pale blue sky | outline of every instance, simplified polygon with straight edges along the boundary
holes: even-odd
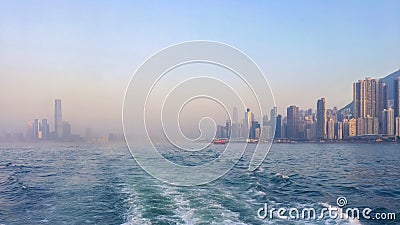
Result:
[[[207,39],[223,42],[237,47],[253,58],[267,76],[274,92],[279,112],[284,113],[288,105],[295,104],[303,108],[315,108],[316,100],[322,96],[326,97],[328,106],[345,106],[352,98],[352,82],[365,76],[380,77],[400,68],[400,1],[191,1],[0,1],[0,102],[2,110],[0,117],[0,130],[24,131],[26,121],[35,117],[47,117],[52,120],[53,99],[63,98],[64,118],[74,124],[76,133],[82,132],[85,127],[100,127],[101,122],[108,130],[119,130],[122,96],[130,77],[138,66],[147,58],[160,49],[179,42],[197,39]]]

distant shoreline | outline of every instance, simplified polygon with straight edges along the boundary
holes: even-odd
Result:
[[[284,140],[281,139],[277,140],[273,140],[272,144],[321,144],[321,145],[326,144],[400,144],[399,139],[396,141],[390,141],[386,140],[382,141],[370,140],[358,140],[360,139],[352,140],[326,140],[322,141],[304,140],[294,140],[286,139]],[[98,145],[121,144],[126,145],[126,142],[122,141],[102,142],[97,142],[75,141],[54,141],[48,140],[46,141],[25,141],[21,142],[15,141],[0,141],[0,147],[3,144],[24,144],[28,145],[35,144],[33,145],[39,144],[37,145],[44,144],[42,145],[49,144],[65,144],[88,145],[94,145],[94,146]],[[261,144],[271,144],[271,143],[271,141],[263,142],[265,141],[259,142],[248,142],[240,140],[232,140],[222,145],[226,145],[230,143],[245,143],[250,145]],[[195,143],[208,143],[212,145],[220,145],[222,144],[214,144],[208,141],[204,140],[200,140]]]

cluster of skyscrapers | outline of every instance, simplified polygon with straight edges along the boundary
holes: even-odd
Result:
[[[250,142],[257,141],[261,139],[265,139],[266,140],[272,138],[272,132],[271,127],[274,127],[275,120],[268,120],[268,115],[264,115],[262,124],[254,119],[254,114],[248,107],[244,113],[244,118],[242,122],[238,122],[238,115],[237,108],[235,107],[233,108],[232,121],[227,119],[225,126],[217,125],[217,129],[216,138],[230,138],[234,140],[246,140]],[[275,106],[271,111],[272,118],[275,118],[277,113],[277,109]]]
[[[390,140],[396,140],[400,135],[400,76],[392,82],[394,82],[393,89],[388,91],[388,86],[380,79],[367,78],[358,81],[353,84],[353,109],[344,109],[340,110],[335,107],[332,109],[326,109],[326,98],[317,99],[317,108],[315,112],[311,109],[303,110],[294,105],[288,107],[286,111],[286,116],[278,115],[276,106],[271,109],[269,117],[264,114],[262,124],[254,120],[254,116],[248,108],[244,114],[243,123],[238,123],[237,116],[237,109],[233,108],[233,121],[227,120],[226,125],[217,127],[217,138],[225,138],[267,141],[274,139],[279,140],[311,140],[315,141],[328,140],[336,140],[377,139],[382,138]],[[388,92],[393,92],[393,99],[388,99]]]
[[[62,103],[60,99],[55,99],[54,106],[54,127],[50,126],[49,120],[47,118],[39,119],[35,119],[28,121],[27,126],[26,134],[21,132],[11,133],[5,132],[2,138],[0,135],[0,141],[10,142],[39,141],[56,141],[79,142],[100,143],[115,142],[119,142],[124,141],[124,137],[122,133],[110,133],[107,135],[96,135],[91,128],[86,128],[85,133],[83,137],[77,134],[73,134],[71,131],[71,124],[68,122],[63,120],[62,109]]]
[[[354,117],[356,125],[356,134],[360,135],[381,134],[394,136],[394,135],[398,136],[399,130],[398,125],[399,127],[399,86],[400,76],[394,81],[393,100],[393,106],[388,99],[388,92],[386,84],[381,81],[382,80],[367,78],[364,80],[360,80],[353,85]]]
[[[54,131],[50,131],[50,126],[46,118],[42,119],[35,119],[28,122],[27,129],[26,139],[31,141],[34,140],[72,140],[79,139],[79,136],[71,134],[71,124],[66,121],[62,121],[62,105],[60,99],[55,99],[54,120]]]

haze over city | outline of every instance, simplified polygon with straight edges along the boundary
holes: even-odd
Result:
[[[0,224],[105,224],[109,225],[152,224],[240,224],[246,225],[269,224],[339,224],[343,225],[400,224],[400,13],[400,0],[324,0],[182,1],[30,0],[26,1],[2,0],[0,6]]]
[[[371,2],[344,1],[332,3],[306,2],[287,2],[285,8],[272,2],[256,4],[235,2],[213,2],[168,4],[161,2],[132,3],[126,2],[117,6],[107,2],[85,3],[76,1],[40,2],[23,2],[4,1],[0,10],[0,106],[0,132],[25,132],[27,122],[35,118],[48,118],[53,127],[54,99],[58,98],[63,100],[63,118],[72,124],[73,133],[84,134],[85,128],[90,127],[100,132],[120,132],[122,125],[121,118],[124,93],[130,78],[139,65],[158,50],[173,44],[194,39],[209,39],[223,42],[236,47],[248,54],[261,68],[270,83],[279,113],[285,114],[286,107],[294,104],[306,109],[316,109],[316,100],[323,96],[327,99],[327,108],[342,107],[352,100],[352,83],[365,77],[383,77],[399,68],[400,28],[397,24],[400,19],[398,12],[400,5],[399,1]],[[225,119],[225,115],[220,116],[221,124]]]

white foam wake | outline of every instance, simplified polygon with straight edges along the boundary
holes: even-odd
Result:
[[[128,204],[129,208],[125,214],[125,215],[127,222],[123,223],[123,225],[135,225],[140,224],[147,225],[151,225],[151,221],[149,219],[145,218],[142,217],[143,207],[142,209],[142,204],[139,199],[137,194],[133,188],[124,188],[123,187],[122,192],[128,195],[128,197],[126,200],[126,204]]]
[[[355,218],[350,218],[347,214],[343,212],[343,209],[336,206],[329,205],[328,203],[318,203],[321,205],[326,208],[335,208],[339,214],[338,218],[336,220],[339,224],[340,222],[338,221],[346,220],[351,225],[362,225],[359,219]],[[339,219],[342,218],[344,219]]]

